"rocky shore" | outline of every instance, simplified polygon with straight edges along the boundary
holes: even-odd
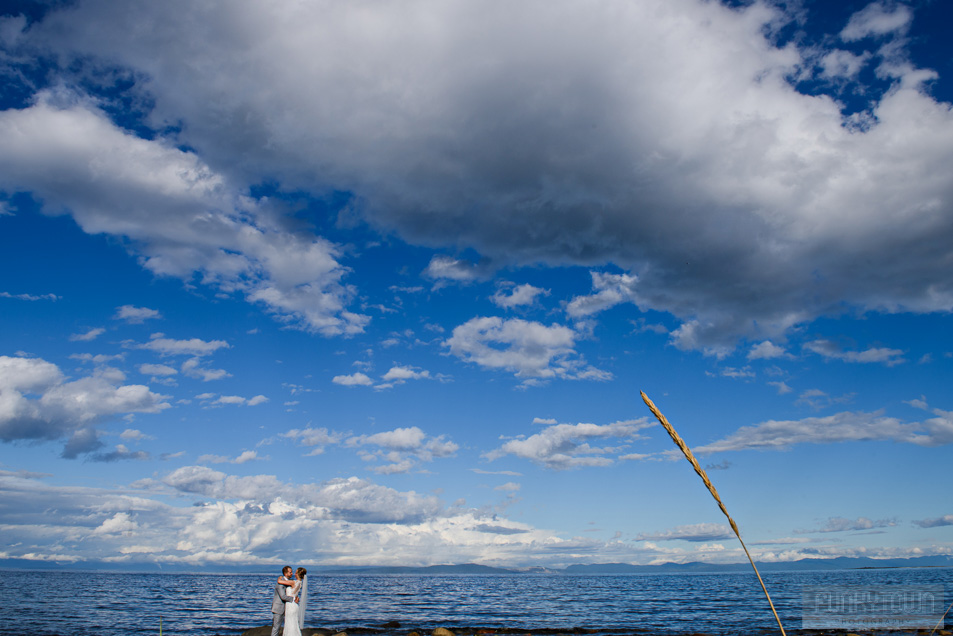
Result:
[[[442,627],[425,629],[420,627],[404,626],[397,622],[392,622],[380,626],[343,628],[339,630],[324,628],[304,628],[301,636],[647,636],[657,634],[654,630],[633,628],[629,629],[596,629],[577,627],[563,629],[547,628],[543,629],[507,628],[455,627],[451,629]],[[801,636],[884,636],[886,632],[833,630],[796,630],[788,629],[786,633]],[[241,636],[271,636],[271,625],[252,628],[242,632]],[[710,636],[701,632],[670,633],[666,632],[664,636]],[[757,630],[744,636],[767,636],[777,634],[777,631]],[[903,633],[913,636],[930,636],[931,630],[922,629]],[[953,636],[953,631],[946,629],[938,629],[933,636]]]

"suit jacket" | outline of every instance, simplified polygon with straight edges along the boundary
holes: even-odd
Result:
[[[294,598],[293,596],[289,596],[286,592],[287,590],[292,589],[281,584],[276,584],[275,589],[275,594],[273,598],[272,611],[275,614],[284,614],[285,610],[285,602],[293,602]]]

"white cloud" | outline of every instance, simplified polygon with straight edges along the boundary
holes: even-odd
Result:
[[[232,458],[220,455],[211,454],[207,454],[199,456],[197,461],[201,463],[211,463],[220,464],[222,463],[243,464],[260,458],[259,457],[256,451],[250,451],[246,450],[236,457]]]
[[[85,353],[83,354],[71,354],[70,359],[80,360],[86,362],[93,362],[94,364],[101,365],[105,364],[109,362],[116,361],[124,359],[124,354],[117,354],[113,355],[103,354],[92,355],[92,354]]]
[[[794,390],[783,381],[771,381],[767,383],[770,386],[774,386],[777,390],[778,395],[782,395],[790,393]]]
[[[626,447],[624,441],[620,447],[594,447],[589,444],[589,440],[613,438],[630,441],[642,438],[638,431],[654,424],[644,418],[639,420],[617,422],[607,425],[599,425],[588,423],[553,425],[534,435],[507,441],[499,448],[484,454],[487,459],[492,461],[506,455],[512,455],[530,460],[553,470],[560,470],[590,466],[606,466],[613,463],[613,457]]]
[[[5,189],[35,191],[51,212],[68,209],[86,230],[128,235],[150,269],[238,292],[297,325],[335,335],[359,332],[367,318],[346,311],[355,291],[345,284],[339,248],[321,240],[291,235],[269,221],[268,205],[242,196],[248,184],[271,180],[290,191],[354,193],[342,221],[365,222],[408,241],[485,259],[492,268],[530,264],[599,266],[610,263],[638,278],[638,307],[670,313],[685,328],[672,330],[676,345],[715,353],[739,340],[775,338],[820,316],[845,310],[934,312],[953,309],[953,288],[943,264],[951,253],[953,113],[922,87],[935,73],[893,62],[878,78],[892,86],[856,86],[868,102],[867,129],[854,127],[835,95],[801,95],[791,83],[823,59],[827,75],[853,73],[856,65],[831,44],[800,49],[796,41],[778,49],[771,34],[797,17],[777,3],[748,3],[743,7],[693,0],[656,0],[591,7],[563,1],[500,4],[454,3],[435,11],[428,1],[397,5],[265,5],[248,1],[230,4],[231,19],[212,35],[180,17],[184,6],[172,0],[137,10],[119,10],[104,0],[52,11],[18,37],[31,56],[107,62],[140,77],[129,97],[150,99],[146,123],[160,130],[170,122],[183,123],[175,139],[146,141],[120,131],[83,98],[61,105],[51,94],[24,110],[4,111],[0,178]],[[854,15],[841,34],[846,39],[904,33],[914,11],[903,3],[875,3]],[[431,269],[449,281],[474,277],[445,256]],[[598,292],[572,310],[597,312],[617,301]],[[352,52],[346,68],[335,62],[343,49]],[[306,272],[307,283],[285,276],[288,271]],[[288,266],[298,256],[310,267]]]
[[[513,492],[518,492],[521,488],[521,484],[514,482],[507,482],[507,483],[494,487],[494,490],[498,491]]]
[[[232,461],[236,464],[242,464],[255,459],[259,459],[256,451],[248,451],[244,451]]]
[[[357,371],[356,373],[348,375],[339,375],[332,378],[333,383],[345,386],[369,386],[373,385],[373,380],[365,374]]]
[[[445,440],[443,436],[429,437],[418,427],[414,426],[368,435],[354,436],[346,440],[346,444],[351,447],[377,446],[378,450],[364,451],[364,458],[368,461],[382,459],[388,463],[375,466],[371,470],[384,474],[391,474],[408,472],[422,462],[430,462],[437,458],[452,456],[460,448],[454,442]]]
[[[186,340],[167,339],[163,333],[153,333],[147,343],[128,345],[134,348],[149,350],[153,351],[163,356],[172,355],[183,355],[202,356],[209,355],[222,348],[230,348],[229,344],[223,340],[204,341],[198,338],[193,338]]]
[[[888,4],[882,1],[874,2],[852,15],[846,27],[841,31],[840,36],[846,41],[855,41],[870,36],[879,36],[898,31],[905,31],[913,17],[912,11],[906,5],[898,3]]]
[[[72,334],[69,338],[70,341],[92,341],[107,331],[103,328],[93,328],[84,333]]]
[[[693,542],[717,541],[734,538],[734,534],[729,527],[723,524],[709,523],[700,523],[680,526],[660,532],[638,534],[637,541],[658,541],[681,540]]]
[[[74,458],[79,454],[94,451],[102,445],[92,427],[113,416],[130,413],[155,413],[170,407],[164,396],[151,392],[148,387],[140,385],[116,385],[107,369],[93,375],[68,382],[57,366],[41,359],[0,356],[0,438],[4,441],[70,438],[63,451],[65,457]]]
[[[827,520],[824,526],[813,530],[800,530],[794,532],[803,533],[823,533],[853,531],[860,531],[897,526],[896,519],[887,519],[875,521],[865,517],[860,517],[855,520],[839,517],[832,517]]]
[[[483,469],[473,468],[472,467],[471,471],[477,474],[494,475],[499,475],[519,477],[523,476],[523,474],[515,471],[488,471]]]
[[[579,318],[587,316],[603,311],[623,302],[637,302],[637,295],[638,277],[627,274],[610,274],[593,271],[591,274],[594,293],[593,295],[575,297],[567,306],[567,313],[574,318]]]
[[[882,363],[890,367],[907,361],[903,357],[904,351],[888,348],[872,348],[862,351],[843,351],[836,343],[826,340],[820,339],[805,344],[804,348],[829,359],[835,359],[850,363]]]
[[[179,491],[228,500],[248,500],[264,504],[284,500],[296,506],[312,506],[325,509],[313,510],[322,518],[330,517],[359,523],[409,523],[434,514],[439,510],[438,500],[432,497],[422,497],[413,492],[403,493],[356,478],[334,479],[315,485],[286,485],[273,475],[232,476],[206,467],[192,466],[178,469],[167,476],[163,481]]]
[[[102,524],[93,530],[93,534],[118,534],[135,531],[140,527],[128,513],[118,512],[111,517],[103,521]]]
[[[280,435],[298,443],[299,445],[312,448],[310,455],[315,455],[322,454],[327,446],[340,443],[343,436],[341,433],[331,432],[326,428],[309,428],[302,429],[292,429]]]
[[[202,401],[206,405],[211,407],[230,406],[255,406],[268,401],[267,397],[262,395],[258,395],[251,398],[246,398],[242,396],[232,395],[218,395],[214,393],[203,393],[195,396],[195,399]]]
[[[38,92],[31,107],[0,112],[0,134],[6,141],[0,157],[0,188],[35,192],[49,214],[70,213],[84,231],[127,237],[146,268],[156,274],[174,276],[189,281],[197,273],[203,283],[229,293],[238,292],[292,326],[328,335],[360,333],[368,318],[345,310],[355,291],[341,282],[348,270],[338,263],[339,248],[322,238],[290,233],[272,221],[268,207],[242,194],[242,187],[214,170],[193,153],[179,150],[171,139],[142,140],[112,124],[89,98],[60,89]],[[150,309],[120,306],[116,317],[135,322],[156,316]]]
[[[546,326],[540,323],[516,319],[503,320],[497,317],[477,317],[453,329],[452,336],[443,343],[457,357],[485,368],[506,370],[525,380],[570,379],[588,379],[605,380],[611,378],[611,374],[587,365],[575,352],[574,345],[577,335],[572,329],[559,325]]]
[[[93,452],[86,456],[89,461],[98,462],[113,462],[127,460],[146,460],[150,459],[150,455],[145,451],[132,451],[122,444],[117,444],[114,450],[108,452],[104,451]]]
[[[166,376],[175,375],[179,372],[175,369],[166,365],[146,363],[139,365],[138,369],[141,374],[155,376]]]
[[[0,298],[5,298],[23,300],[31,301],[46,300],[59,300],[61,297],[54,294],[44,294],[40,295],[30,294],[13,294],[3,291],[5,292],[0,292]]]
[[[410,427],[408,428],[399,428],[391,431],[383,432],[367,436],[363,436],[351,438],[348,443],[354,445],[372,444],[391,449],[404,450],[409,450],[419,448],[425,438],[424,432],[419,427]]]
[[[115,319],[124,321],[131,324],[141,324],[147,320],[163,318],[158,310],[142,307],[137,307],[130,305],[124,305],[117,308],[117,311],[114,317]]]
[[[922,528],[929,528],[947,526],[953,526],[953,514],[948,514],[941,517],[913,521],[914,524]]]
[[[854,398],[854,394],[850,393],[839,396],[831,396],[819,389],[807,389],[800,394],[796,403],[799,404],[807,405],[816,410],[827,408],[836,404],[842,404],[851,402]]]
[[[669,333],[668,327],[660,323],[648,323],[644,317],[635,320],[631,320],[630,322],[633,326],[636,332],[642,333],[643,332],[649,332],[661,335]]]
[[[425,370],[418,371],[413,367],[408,367],[394,366],[385,373],[381,378],[386,382],[390,382],[396,384],[400,384],[406,382],[407,380],[428,379],[431,377],[429,371]]]
[[[550,291],[546,289],[536,287],[529,284],[515,286],[499,288],[490,299],[493,303],[502,308],[509,309],[516,307],[531,305],[535,303],[537,298],[542,295],[549,295]]]
[[[486,272],[480,265],[446,256],[438,255],[432,258],[423,274],[427,277],[437,280],[439,285],[440,281],[451,281],[461,283],[468,283],[485,277]]]
[[[835,50],[828,53],[821,59],[822,75],[829,78],[851,78],[855,76],[860,72],[871,56],[868,52],[859,55],[843,50]]]
[[[136,429],[126,429],[118,436],[122,439],[128,441],[142,441],[155,439],[153,436],[147,435],[141,431]]]
[[[182,363],[181,368],[182,373],[189,377],[200,379],[206,382],[225,378],[232,375],[223,369],[210,369],[201,367],[201,359],[196,356]]]
[[[764,341],[752,346],[747,356],[748,360],[783,358],[792,357],[785,350],[785,349],[774,344],[770,341]]]
[[[730,378],[739,379],[753,378],[755,375],[751,368],[746,366],[742,368],[726,367],[719,370],[719,375]]]
[[[923,398],[919,400],[913,400],[908,403],[913,406],[931,412],[935,417],[929,418],[921,424],[926,433],[926,437],[920,438],[914,441],[923,445],[932,446],[950,443],[953,443],[953,411],[947,411],[937,408],[930,408]]]
[[[786,450],[798,444],[822,444],[857,441],[877,441],[886,440],[909,443],[925,446],[935,446],[953,443],[953,414],[948,413],[921,423],[908,423],[881,413],[843,412],[823,417],[811,417],[800,420],[767,421],[753,426],[744,426],[723,439],[695,448],[694,452],[699,455],[719,452],[745,450]]]
[[[621,455],[617,458],[621,461],[640,461],[648,459],[653,457],[653,454],[639,453],[629,453],[627,454]]]

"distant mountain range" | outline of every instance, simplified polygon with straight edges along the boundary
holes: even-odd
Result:
[[[953,556],[928,556],[911,558],[877,559],[866,557],[840,557],[828,559],[806,559],[784,562],[756,562],[759,570],[766,571],[842,570],[847,569],[930,567],[953,567]],[[669,563],[654,565],[633,565],[621,563],[605,564],[577,565],[570,566],[560,571],[567,574],[609,574],[675,572],[727,572],[752,570],[749,562],[730,564],[716,564],[697,562],[681,564]]]
[[[538,573],[577,575],[602,574],[644,574],[682,572],[690,573],[751,571],[750,563],[717,564],[698,562],[691,562],[682,564],[668,563],[653,565],[635,565],[623,563],[572,565],[565,568],[500,568],[474,564],[445,565],[424,567],[384,567],[316,568],[320,573],[408,574],[515,574]],[[953,556],[931,556],[925,557],[890,559],[876,559],[865,557],[841,557],[829,559],[808,559],[786,562],[758,563],[759,571],[841,570],[846,569],[879,568],[938,567],[953,567]]]
[[[571,575],[684,573],[702,573],[751,571],[750,563],[717,564],[696,562],[682,564],[668,563],[653,565],[635,565],[623,563],[572,565],[565,568],[503,568],[474,564],[439,565],[423,567],[403,566],[329,567],[306,565],[313,574],[433,575],[450,574],[538,574]],[[757,563],[759,570],[765,572],[778,571],[834,570],[877,568],[953,567],[953,556],[928,556],[924,557],[889,559],[875,559],[867,557],[841,557],[829,559],[804,559],[795,561]],[[0,568],[23,570],[94,570],[150,572],[189,572],[204,571],[210,573],[253,573],[274,574],[279,565],[273,568],[210,565],[206,569],[193,566],[149,566],[142,564],[122,566],[112,563],[87,562],[70,564],[61,564],[10,559],[0,559]]]

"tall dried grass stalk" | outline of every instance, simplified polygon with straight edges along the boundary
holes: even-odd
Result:
[[[737,525],[731,517],[712,483],[705,472],[701,467],[691,450],[660,411],[644,392],[640,392],[643,400],[671,437],[690,463],[716,501],[720,509],[728,520],[753,568],[766,597],[783,636],[786,634],[769,594],[757,568],[741,537]]]
[[[949,614],[950,610],[953,609],[953,602],[951,604],[943,615],[940,619],[935,627],[931,630],[930,635],[931,636],[937,631],[944,622],[946,615]]]

